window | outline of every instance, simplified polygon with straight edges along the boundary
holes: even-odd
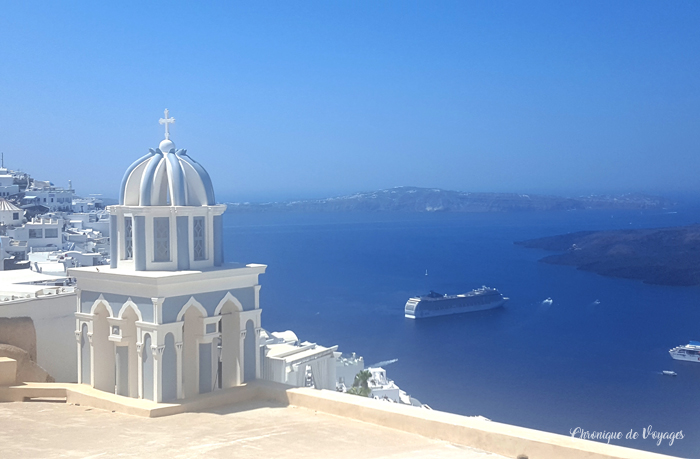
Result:
[[[41,229],[29,229],[29,238],[32,239],[43,238],[43,230]]]
[[[124,222],[124,234],[125,252],[125,256],[124,254],[125,259],[133,259],[133,230],[132,217],[125,217]]]
[[[57,238],[58,236],[58,229],[56,228],[50,229],[52,228],[46,228],[44,234],[45,238]]]
[[[170,230],[169,217],[154,217],[153,221],[154,225],[154,261],[159,262],[163,262],[170,261]]]
[[[19,218],[19,214],[20,213],[16,212],[14,213],[13,214],[13,220],[18,220]]]
[[[46,202],[46,198],[43,198],[43,202]]]
[[[202,260],[206,259],[205,242],[205,222],[204,217],[193,217],[193,238],[194,260]]]

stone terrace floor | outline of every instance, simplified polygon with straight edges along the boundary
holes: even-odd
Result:
[[[208,411],[155,418],[138,417],[81,406],[50,402],[0,403],[0,435],[1,455],[3,459],[65,457],[71,458],[114,457],[185,458],[246,458],[277,457],[288,459],[304,458],[363,459],[410,459],[425,458],[448,459],[506,459],[501,456],[462,446],[434,440],[392,429],[299,408],[254,401]]]

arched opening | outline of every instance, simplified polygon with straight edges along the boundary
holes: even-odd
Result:
[[[256,343],[255,328],[252,320],[248,320],[246,324],[246,334],[244,342],[244,382],[248,382],[256,379]]]
[[[183,317],[183,351],[182,349],[183,382],[184,398],[190,397],[200,392],[200,344],[199,342],[202,336],[203,328],[202,320],[204,316],[197,307],[189,306]]]
[[[91,352],[88,334],[88,324],[83,324],[81,328],[80,338],[81,358],[81,380],[83,384],[91,384],[91,367],[90,356]]]
[[[109,313],[104,303],[100,303],[94,310],[93,329],[93,340],[91,364],[94,376],[92,380],[93,387],[100,390],[113,393],[115,392],[115,351],[113,342],[109,341],[110,330],[110,326],[107,320]]]
[[[241,327],[240,318],[240,309],[234,302],[229,300],[222,307],[220,311],[221,317],[219,324],[219,330],[221,333],[221,351],[218,378],[220,382],[219,387],[226,388],[237,386],[242,382],[242,376],[240,340]]]
[[[162,401],[176,400],[177,396],[177,358],[175,346],[175,340],[172,333],[167,333],[164,342],[165,347],[162,358]]]
[[[142,350],[142,393],[144,399],[154,400],[154,360],[151,348],[152,343],[150,334],[145,334],[144,336]]]
[[[121,317],[125,322],[121,326],[121,335],[123,339],[123,344],[116,346],[116,362],[117,368],[116,372],[117,378],[116,377],[117,394],[125,396],[138,397],[138,359],[136,345],[137,336],[136,323],[139,318],[133,306],[127,306],[125,310],[122,312]]]

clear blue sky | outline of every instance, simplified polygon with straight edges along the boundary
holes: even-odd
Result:
[[[407,185],[471,191],[506,191],[574,194],[586,192],[700,192],[700,1],[678,1],[418,2],[400,1],[238,2],[3,2],[0,6],[0,147],[7,165],[65,186],[70,178],[80,194],[99,193],[116,197],[124,169],[164,137],[158,121],[166,107],[176,119],[171,138],[210,171],[220,201],[315,197]]]

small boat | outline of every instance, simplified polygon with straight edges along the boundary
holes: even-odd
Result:
[[[677,376],[677,373],[673,371],[665,370],[661,372],[663,375],[672,376]]]
[[[551,306],[553,303],[553,301],[551,297],[548,298],[542,301],[543,306],[544,305]]]

